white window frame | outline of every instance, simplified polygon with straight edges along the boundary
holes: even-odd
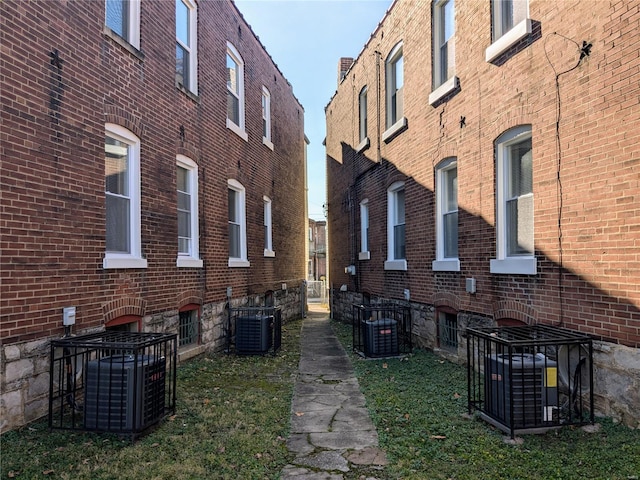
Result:
[[[449,157],[438,164],[436,168],[436,253],[436,259],[432,263],[432,269],[435,271],[460,271],[460,262],[458,256],[454,257],[445,257],[445,227],[444,223],[445,215],[458,212],[457,199],[457,190],[456,193],[456,206],[455,210],[447,210],[446,208],[449,191],[447,176],[451,171],[456,170],[457,177],[457,157]]]
[[[485,58],[487,62],[493,61],[522,39],[531,34],[532,29],[532,25],[529,13],[529,4],[528,0],[492,0],[491,5],[492,39],[492,44],[485,50]],[[510,28],[505,28],[504,25],[507,20],[506,16],[509,9],[511,17],[509,20]],[[518,8],[514,8],[517,4]]]
[[[442,98],[456,89],[459,85],[459,79],[455,74],[443,76],[442,72],[445,66],[450,70],[455,70],[455,0],[435,0],[433,3],[433,20],[432,33],[433,57],[432,76],[433,90],[429,97],[429,104],[432,105]],[[450,38],[446,40],[448,57],[443,59],[442,46],[446,29],[445,25],[446,21],[445,8],[449,4],[453,6],[453,31]],[[453,65],[449,65],[449,59],[453,59]],[[453,50],[452,54],[449,50]]]
[[[105,27],[109,29],[113,34],[127,42],[138,50],[140,49],[140,0],[128,0],[128,3],[123,0],[119,0],[126,5],[128,4],[128,26],[127,24],[128,31],[126,36],[121,35],[107,25],[107,1],[105,1]]]
[[[240,246],[239,244],[240,257],[233,257],[229,256],[228,265],[230,267],[249,267],[250,263],[247,256],[246,214],[246,191],[243,185],[234,179],[228,179],[228,189],[236,192],[236,211],[239,215],[238,222],[240,232],[239,235]],[[231,223],[231,219],[229,219],[229,223]]]
[[[182,87],[197,95],[197,6],[195,2],[191,0],[176,0],[176,3],[182,3],[188,8],[188,39],[189,45],[185,45],[178,37],[176,31],[176,41],[181,47],[187,51],[189,55],[188,68],[188,82],[185,84],[181,84]]]
[[[396,270],[407,271],[407,258],[395,258],[395,235],[394,226],[402,224],[406,224],[406,222],[398,223],[397,215],[398,207],[398,192],[403,191],[405,194],[405,201],[404,206],[406,209],[406,198],[405,183],[401,181],[392,184],[387,191],[387,246],[388,250],[387,255],[387,259],[384,264],[384,270]],[[406,245],[406,228],[405,230],[405,247]]]
[[[360,91],[358,98],[359,127],[359,144],[355,151],[360,152],[364,150],[370,145],[370,141],[368,137],[368,107],[367,103],[368,97],[368,88],[365,84]]]
[[[176,160],[176,166],[187,170],[188,180],[190,191],[188,192],[190,196],[190,231],[191,235],[189,253],[182,253],[178,252],[176,267],[182,267],[203,268],[203,262],[200,258],[199,251],[199,233],[198,184],[198,166],[193,160],[183,155],[177,155]]]
[[[369,237],[368,233],[369,229],[369,202],[367,198],[360,203],[360,228],[361,246],[359,254],[359,260],[370,260],[369,241]]]
[[[105,135],[120,141],[128,145],[128,177],[129,221],[129,252],[114,252],[106,251],[103,260],[103,268],[107,269],[120,268],[147,268],[147,260],[142,257],[141,234],[141,192],[140,169],[140,139],[130,131],[116,124],[106,123],[105,128]],[[106,214],[106,198],[108,194],[105,189],[105,216]],[[106,222],[105,224],[105,235],[106,233]]]
[[[383,141],[388,141],[407,125],[407,121],[404,115],[404,67],[403,42],[399,42],[392,50],[389,54],[385,63],[385,80],[386,122],[386,129],[382,136]],[[402,86],[398,89],[397,82],[398,62],[402,59]],[[395,94],[396,100],[396,106],[395,117],[393,110],[393,98]],[[400,95],[401,101],[401,107],[398,112],[398,95]]]
[[[272,218],[272,201],[269,197],[265,196],[263,198],[264,222],[265,240],[264,257],[275,257],[275,252],[273,248],[273,233],[272,229],[273,225]]]
[[[243,139],[243,140],[248,141],[248,136],[245,127],[245,100],[244,77],[244,62],[241,56],[235,47],[229,42],[227,42],[227,49],[226,53],[235,63],[237,67],[236,78],[238,90],[237,92],[233,91],[227,83],[227,92],[229,92],[238,99],[238,111],[239,122],[237,125],[227,114],[226,127],[231,130]],[[226,56],[225,58],[225,65],[226,63]]]
[[[508,219],[507,210],[507,195],[509,183],[510,167],[509,147],[528,139],[532,138],[531,125],[522,125],[506,131],[496,139],[496,167],[497,171],[496,200],[496,259],[490,259],[490,272],[497,274],[518,274],[533,275],[537,274],[537,261],[535,254],[527,255],[508,255],[508,241],[509,229],[507,223]],[[534,216],[532,212],[531,228],[534,229]],[[530,201],[533,206],[533,192],[526,195],[531,197]],[[535,230],[533,231],[533,241],[535,246]]]
[[[263,135],[262,140],[264,145],[266,145],[269,149],[274,150],[274,145],[272,142],[272,134],[271,103],[271,95],[269,91],[266,86],[262,86],[262,116],[264,128],[263,129]]]

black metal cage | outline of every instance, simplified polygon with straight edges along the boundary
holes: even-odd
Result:
[[[177,339],[175,334],[105,331],[97,333],[52,340],[50,348],[49,428],[54,429],[63,429],[106,432],[136,436],[168,415],[175,412],[176,389]]]
[[[271,352],[275,355],[281,346],[282,333],[282,315],[280,307],[268,307],[246,307],[230,308],[226,330],[227,346],[227,352],[234,352],[240,355],[263,355]]]
[[[411,320],[410,310],[408,306],[392,304],[385,304],[381,305],[353,305],[352,341],[354,351],[366,357],[391,357],[411,353],[412,349]]]
[[[468,406],[469,412],[478,411],[483,419],[514,437],[517,433],[539,433],[565,425],[580,425],[594,422],[593,393],[592,339],[588,335],[566,329],[544,325],[467,328],[467,356]]]

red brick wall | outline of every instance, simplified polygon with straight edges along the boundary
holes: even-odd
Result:
[[[77,332],[105,324],[105,305],[115,305],[147,315],[178,310],[181,299],[195,291],[204,303],[225,301],[227,285],[232,287],[234,299],[280,287],[282,281],[300,282],[305,278],[304,179],[304,112],[288,83],[231,2],[199,0],[198,99],[175,87],[175,4],[141,0],[140,54],[135,54],[104,32],[104,2],[78,2],[56,1],[25,2],[9,0],[1,3],[2,176],[1,182],[1,327],[3,343],[62,334],[62,307],[77,306]],[[141,140],[141,199],[142,253],[149,263],[146,269],[102,269],[105,248],[104,123],[114,122],[134,132]],[[177,268],[176,154],[184,154],[199,164],[200,254],[204,268]],[[237,179],[246,187],[249,268],[228,268],[227,179]],[[226,41],[232,42],[245,61],[246,142],[226,128]],[[266,194],[273,200],[273,240],[276,258],[263,257],[263,198]],[[273,151],[262,144],[261,92],[264,84],[271,93]],[[55,48],[63,62],[60,70],[50,62]]]
[[[613,342],[640,347],[640,55],[640,6],[635,2],[568,1],[559,3],[531,0],[528,5],[534,31],[521,44],[493,63],[485,62],[485,50],[491,43],[490,2],[456,2],[456,74],[460,80],[460,91],[431,107],[431,2],[398,1],[373,35],[327,107],[327,139],[330,276],[335,288],[346,283],[350,289],[402,300],[404,289],[410,290],[411,301],[433,305],[440,294],[454,295],[461,310],[495,318],[511,312],[514,318],[574,328]],[[538,275],[490,274],[489,259],[496,258],[494,141],[502,132],[520,124],[531,124],[534,158],[535,243]],[[460,272],[434,272],[430,266],[435,257],[435,165],[448,156],[458,157],[459,244]],[[384,59],[401,39],[404,53],[404,113],[409,127],[388,143],[380,142],[380,132],[385,130]],[[386,189],[396,180],[405,180],[407,272],[383,271],[386,254]],[[358,155],[358,92],[367,84],[370,147]],[[371,260],[359,261],[359,202],[369,198]],[[583,39],[593,45],[591,53],[577,68],[559,76],[559,103],[556,96],[556,74],[575,67]],[[474,296],[465,292],[465,278],[477,279],[477,292]],[[356,263],[358,276],[344,275],[344,266]],[[525,306],[527,314],[507,308],[511,301]],[[558,107],[561,113],[558,136],[555,128]],[[380,85],[379,115],[376,89]],[[378,69],[376,51],[381,53]]]

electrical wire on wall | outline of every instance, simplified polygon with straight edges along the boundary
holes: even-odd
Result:
[[[558,219],[558,242],[559,258],[558,265],[559,269],[558,278],[560,318],[558,326],[562,326],[564,322],[564,300],[563,296],[564,288],[563,227],[562,219],[563,211],[563,200],[564,196],[563,189],[561,172],[562,164],[562,147],[560,135],[560,125],[562,114],[562,107],[560,91],[560,77],[573,71],[579,67],[585,57],[589,56],[592,44],[583,41],[581,46],[575,41],[567,37],[556,32],[546,36],[544,43],[544,48],[545,56],[554,73],[555,77],[556,107],[555,138],[556,142],[556,160]],[[549,57],[547,46],[548,40],[553,36],[557,36],[576,45],[579,57],[576,63],[568,69],[558,72]]]

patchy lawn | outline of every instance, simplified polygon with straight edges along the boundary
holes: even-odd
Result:
[[[177,394],[176,415],[167,419],[157,428],[133,443],[113,435],[98,435],[48,429],[46,419],[1,436],[1,478],[31,479],[35,478],[78,479],[234,479],[274,479],[292,457],[285,445],[289,427],[291,398],[299,359],[299,339],[301,320],[283,325],[283,345],[277,355],[243,357],[221,354],[195,360],[179,365],[177,372]]]
[[[540,435],[525,435],[521,445],[506,444],[504,433],[481,420],[467,415],[467,396],[466,367],[450,363],[427,351],[418,350],[406,359],[365,360],[356,355],[351,356],[361,388],[367,400],[367,404],[378,430],[381,447],[386,450],[390,463],[385,472],[385,479],[467,479],[471,480],[508,479],[604,479],[637,480],[640,476],[640,431],[617,425],[608,419],[596,419],[601,429],[594,433],[588,433],[578,427],[567,427]],[[333,325],[346,349],[350,352],[352,336],[351,327],[339,324]]]
[[[221,354],[191,361],[178,367],[177,413],[135,443],[112,436],[48,430],[46,419],[0,437],[0,478],[112,479],[223,479],[246,480],[277,479],[282,468],[292,460],[285,443],[289,428],[291,398],[299,357],[300,320],[283,326],[283,346],[277,356],[240,357]],[[600,431],[586,434],[581,428],[566,428],[543,435],[527,435],[521,445],[506,445],[502,432],[475,418],[467,419],[466,369],[462,366],[451,364],[428,352],[418,350],[406,360],[364,360],[351,355],[358,378],[379,433],[381,446],[387,451],[390,463],[384,470],[367,473],[381,480],[442,479],[593,479],[636,480],[640,479],[640,431],[613,424],[609,419],[598,419]],[[343,344],[350,351],[351,327],[333,324]],[[344,479],[357,480],[362,473],[355,470],[344,474]]]

